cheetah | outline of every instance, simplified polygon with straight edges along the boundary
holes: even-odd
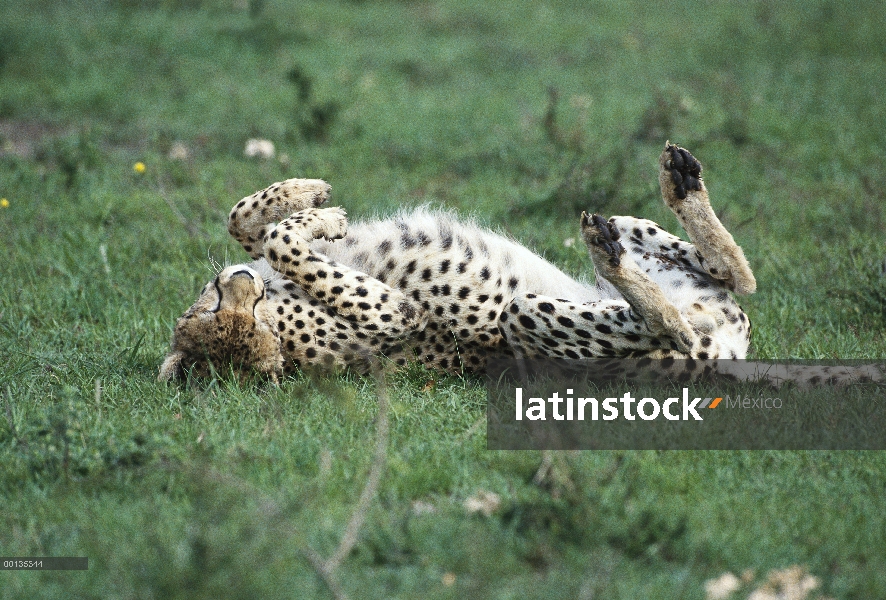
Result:
[[[432,369],[453,373],[482,372],[490,356],[575,359],[608,358],[690,359],[682,362],[713,361],[718,371],[732,371],[748,352],[752,324],[733,296],[754,293],[757,283],[743,252],[713,212],[698,160],[684,148],[667,143],[659,158],[659,182],[663,200],[684,228],[691,242],[681,240],[648,219],[582,213],[579,226],[597,275],[593,284],[570,277],[543,258],[510,239],[444,212],[418,209],[388,218],[349,225],[344,209],[321,207],[330,197],[330,185],[318,179],[288,179],[238,201],[229,214],[228,230],[255,262],[225,267],[176,323],[171,349],[160,369],[159,380],[206,375],[227,364],[242,372],[256,371],[272,378],[298,370],[351,369],[366,373],[373,357],[384,357],[397,366],[415,360]]]

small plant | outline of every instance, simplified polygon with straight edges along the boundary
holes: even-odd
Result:
[[[100,151],[95,137],[90,130],[85,129],[77,133],[52,139],[36,152],[36,159],[59,169],[64,177],[65,187],[69,189],[75,185],[83,172],[96,168],[100,161]]]
[[[295,124],[298,135],[309,141],[316,142],[326,142],[329,138],[331,129],[341,108],[336,101],[317,102],[313,96],[314,80],[299,67],[295,67],[287,74],[287,80],[296,88]]]
[[[835,289],[831,294],[845,300],[851,313],[856,316],[863,322],[879,326],[886,325],[886,256],[872,256],[868,253],[863,254],[857,251],[852,251],[846,254],[845,263],[840,270],[849,276],[849,285]]]
[[[633,136],[635,140],[640,141],[660,143],[674,134],[676,120],[680,117],[684,117],[688,112],[684,102],[673,93],[667,93],[658,88],[655,92],[651,105],[647,107]]]

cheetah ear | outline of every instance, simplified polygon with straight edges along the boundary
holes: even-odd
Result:
[[[169,381],[173,379],[178,378],[183,374],[181,362],[185,355],[183,352],[177,351],[168,354],[160,368],[159,372],[158,381]]]

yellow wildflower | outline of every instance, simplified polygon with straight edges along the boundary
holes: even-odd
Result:
[[[133,168],[136,173],[141,174],[145,172],[146,170],[146,166],[144,163],[139,161],[134,164]]]
[[[10,204],[8,200],[9,199],[4,198],[0,199],[0,207],[4,208],[8,208],[10,205]]]

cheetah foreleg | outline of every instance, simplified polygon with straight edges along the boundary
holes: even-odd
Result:
[[[283,220],[266,234],[263,241],[265,256],[272,267],[303,288],[307,293],[331,307],[350,321],[357,323],[365,330],[376,334],[397,337],[408,331],[423,328],[427,318],[423,310],[407,300],[403,293],[364,273],[335,262],[310,248],[310,242],[315,239],[335,240],[344,237],[347,231],[345,212],[339,208],[309,208],[301,211]]]
[[[743,252],[715,214],[710,204],[708,192],[701,177],[701,164],[686,150],[668,143],[659,160],[659,182],[664,203],[672,210],[696,248],[702,260],[702,266],[713,278],[723,282],[724,286],[738,294],[750,294],[756,291],[756,281]]]
[[[263,256],[263,237],[272,230],[278,221],[304,209],[321,206],[329,198],[330,186],[324,181],[317,179],[290,179],[274,184],[243,199],[234,206],[229,215],[228,232],[240,243],[254,260]]]
[[[600,216],[582,213],[581,222],[581,230],[598,275],[613,285],[631,306],[643,319],[653,334],[666,336],[673,341],[675,350],[688,354],[698,349],[698,337],[689,324],[674,305],[666,298],[660,287],[647,276],[627,253],[619,241],[620,234],[616,228]]]

